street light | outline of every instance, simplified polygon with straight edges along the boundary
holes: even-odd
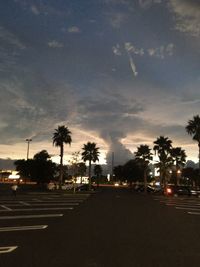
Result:
[[[32,140],[33,139],[26,139],[27,145],[27,161],[29,157],[29,145]]]

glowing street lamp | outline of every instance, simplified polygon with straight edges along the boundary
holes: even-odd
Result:
[[[29,145],[32,140],[33,139],[26,139],[27,145],[27,161],[29,157]]]

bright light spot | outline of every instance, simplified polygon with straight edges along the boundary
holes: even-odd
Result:
[[[11,179],[19,179],[20,177],[20,175],[11,174],[11,176],[10,174],[8,178]]]
[[[172,193],[172,189],[171,188],[167,188],[166,191],[169,195],[170,194]]]

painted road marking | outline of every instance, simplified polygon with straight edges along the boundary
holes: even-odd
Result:
[[[59,199],[55,200],[49,200],[47,201],[43,200],[39,202],[44,203],[62,203],[77,202],[82,202],[85,200],[81,199],[66,199],[68,200],[64,199],[57,200]],[[30,200],[29,202],[31,202]]]
[[[180,203],[176,203],[170,204],[172,203],[166,203],[165,205],[169,206],[173,206],[188,207],[196,207],[200,208],[199,204],[190,204],[188,203],[184,204]]]
[[[66,203],[68,202],[64,203],[43,203],[31,204],[31,206],[50,206],[48,205],[55,206],[53,205],[60,206],[58,205],[64,206],[62,205],[66,206],[70,206],[68,205],[76,206],[80,204],[76,202],[72,203]]]
[[[72,210],[75,208],[71,207],[55,207],[51,208],[34,208],[18,209],[14,209],[8,211],[12,212],[21,211],[34,211],[49,210]],[[6,212],[9,210],[4,210],[0,210],[0,212]]]
[[[30,204],[26,202],[22,201],[19,201],[19,203],[26,206],[30,206]]]
[[[192,210],[196,211],[194,210],[200,211],[200,208],[196,208],[190,207],[192,208],[188,207],[176,206],[178,207],[174,207],[177,209],[184,210],[191,210],[194,211]]]
[[[12,209],[4,205],[2,205],[0,206],[6,210],[11,211],[12,211]]]
[[[17,231],[33,230],[40,230],[45,229],[49,226],[47,225],[35,225],[33,226],[28,226],[12,227],[4,227],[0,228],[0,232],[4,232]]]
[[[32,203],[24,206],[34,207],[35,206],[60,206],[58,205],[63,206],[77,206],[80,204],[77,202],[68,202],[52,203],[47,203],[49,202],[45,203],[42,202],[38,203]],[[10,206],[15,207],[21,207],[21,205],[19,204],[8,204],[7,206],[12,207]],[[7,210],[12,210],[14,209],[10,209],[7,207]]]
[[[9,219],[22,219],[37,218],[44,218],[57,217],[61,217],[64,215],[62,214],[41,214],[39,215],[25,215],[9,216],[0,216],[0,220]]]
[[[21,205],[30,206],[34,204],[40,205],[38,204],[41,203],[69,203],[80,203],[84,201],[83,199],[66,199],[68,200],[62,199],[58,200],[58,199],[56,200],[49,200],[33,201],[31,200],[26,202],[22,201],[14,202],[2,202],[0,201],[0,206],[2,206],[1,204],[3,204],[7,206],[17,206]]]
[[[0,254],[3,253],[9,253],[15,250],[18,246],[9,246],[7,247],[0,247]]]

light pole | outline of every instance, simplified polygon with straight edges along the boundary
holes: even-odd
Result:
[[[32,140],[33,139],[26,139],[27,145],[27,161],[29,157],[29,145]]]

